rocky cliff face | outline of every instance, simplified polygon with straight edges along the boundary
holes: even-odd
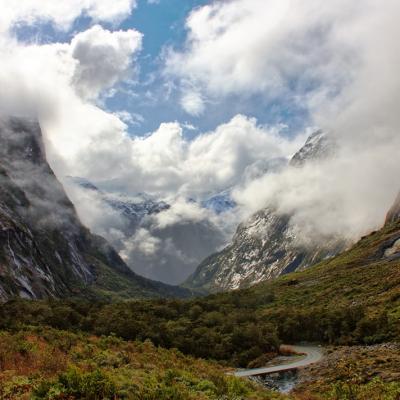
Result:
[[[93,235],[80,222],[73,206],[66,195],[62,186],[47,163],[42,141],[41,131],[37,122],[13,118],[1,118],[0,123],[0,300],[6,300],[13,297],[40,298],[73,296],[128,297],[187,295],[187,291],[147,280],[131,272],[115,251],[100,237]]]
[[[400,220],[400,193],[399,193],[393,205],[387,214],[386,221],[386,223],[390,223],[395,222]]]
[[[340,238],[334,237],[326,238],[323,243],[304,244],[297,236],[295,227],[290,222],[292,216],[279,214],[275,207],[271,205],[253,215],[249,220],[239,226],[231,244],[222,251],[211,256],[203,262],[185,284],[189,287],[205,289],[212,292],[229,290],[246,287],[296,270],[305,268],[322,260],[333,256],[345,249],[348,243]],[[311,135],[302,149],[294,155],[290,163],[291,168],[300,167],[306,163],[331,156],[334,152],[335,146],[333,140],[322,132],[318,131]]]
[[[334,139],[323,131],[319,130],[310,135],[307,140],[303,147],[293,156],[290,162],[290,165],[296,167],[300,167],[309,162],[313,160],[321,160],[330,157],[335,154],[336,150],[336,145]]]

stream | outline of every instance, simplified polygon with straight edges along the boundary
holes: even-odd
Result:
[[[264,386],[269,389],[277,391],[281,393],[288,393],[295,388],[298,380],[298,375],[296,371],[287,371],[280,373],[272,374],[264,376],[259,376],[251,377],[250,379]]]

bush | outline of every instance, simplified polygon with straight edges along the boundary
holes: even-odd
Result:
[[[398,400],[400,397],[400,383],[398,382],[386,383],[377,378],[364,385],[345,382],[339,382],[334,385],[329,398],[333,400],[372,400],[370,399],[379,400]]]
[[[71,368],[66,372],[58,376],[58,380],[54,382],[48,381],[43,381],[33,393],[34,399],[44,399],[48,400],[69,398],[76,399],[92,400],[113,399],[116,395],[116,388],[113,382],[102,372],[98,370],[93,372],[85,373],[75,368]]]

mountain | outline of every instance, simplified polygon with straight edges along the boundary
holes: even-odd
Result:
[[[387,214],[386,221],[386,223],[389,223],[394,222],[398,220],[400,220],[400,193],[399,193],[393,205]]]
[[[331,236],[318,243],[305,244],[298,239],[296,226],[291,223],[291,215],[279,214],[275,205],[271,205],[251,216],[249,220],[239,226],[233,238],[232,243],[220,252],[212,255],[203,261],[184,284],[187,287],[207,290],[212,292],[229,290],[247,287],[259,282],[277,277],[284,274],[308,267],[324,259],[332,257],[345,249],[350,244],[341,238]],[[307,162],[315,161],[332,156],[335,150],[334,140],[322,131],[317,131],[310,136],[303,147],[292,158],[289,168],[299,168]]]
[[[79,213],[92,231],[105,237],[123,258],[129,267],[137,273],[148,278],[160,280],[169,284],[177,284],[189,276],[206,256],[213,253],[226,243],[226,234],[216,225],[205,218],[176,217],[174,213],[174,203],[169,204],[145,193],[139,193],[132,196],[109,192],[100,185],[81,178],[68,178],[66,182],[67,188],[70,192]],[[202,203],[189,202],[195,207],[207,208],[217,214],[226,211],[235,206],[227,193],[221,193]],[[85,220],[85,212],[95,203],[100,211],[96,214],[96,218]]]
[[[111,246],[102,238],[93,234],[82,225],[71,202],[47,162],[40,127],[36,121],[18,118],[0,118],[0,299],[5,300],[16,296],[30,299],[75,296],[106,298],[117,297],[121,298],[163,296],[185,296],[189,294],[186,290],[151,281],[137,275],[130,270]]]
[[[131,233],[137,229],[145,217],[153,215],[169,209],[170,205],[163,201],[158,201],[146,194],[140,193],[132,197],[127,196],[120,194],[111,192],[107,192],[98,188],[95,184],[84,178],[78,177],[67,177],[66,183],[70,185],[76,185],[80,188],[92,194],[105,205],[109,207],[125,220],[127,227]]]
[[[75,333],[83,329],[87,334],[78,336],[87,341],[93,334],[102,335],[101,350],[109,343],[108,349],[129,352],[139,342],[147,339],[132,362],[129,357],[92,357],[92,361],[100,360],[99,368],[105,368],[106,376],[114,377],[116,385],[122,385],[125,395],[131,368],[135,368],[134,376],[145,377],[149,369],[147,363],[135,362],[150,349],[158,349],[160,353],[147,356],[147,360],[164,360],[159,376],[144,380],[133,387],[133,394],[137,393],[138,387],[157,388],[153,398],[169,398],[171,383],[177,382],[185,390],[189,385],[198,395],[200,388],[206,388],[212,399],[221,398],[221,392],[216,392],[208,381],[199,385],[187,380],[190,372],[198,375],[209,367],[205,366],[199,371],[189,366],[192,359],[176,366],[171,380],[171,361],[176,362],[178,354],[170,361],[165,353],[160,356],[163,347],[177,349],[188,355],[222,362],[224,366],[254,368],[265,366],[275,355],[280,343],[313,343],[325,346],[324,359],[314,366],[299,370],[299,385],[289,397],[266,393],[260,397],[253,397],[239,385],[233,385],[240,390],[238,399],[274,398],[309,399],[398,399],[400,376],[399,363],[400,319],[400,247],[394,250],[394,244],[400,240],[400,220],[388,223],[381,229],[366,236],[348,250],[311,268],[282,276],[275,280],[260,283],[250,288],[185,301],[169,300],[122,302],[111,304],[54,301],[48,302],[10,302],[0,308],[0,328],[14,333],[19,325],[26,328],[18,337],[18,346],[10,346],[10,340],[5,332],[3,364],[10,369],[10,374],[5,374],[11,386],[22,391],[20,381],[12,380],[16,357],[28,366],[32,365],[32,357],[37,357],[40,352],[18,352],[22,338],[27,334],[27,340],[31,345],[35,334],[40,334],[41,349],[50,341],[62,347],[62,352],[51,352],[65,361],[65,343],[59,340],[59,335],[49,334],[49,327],[63,329],[63,338],[69,330]],[[110,334],[135,342],[122,347],[125,342],[114,337],[107,339]],[[33,363],[36,372],[49,363]],[[166,396],[160,397],[160,385],[153,382],[164,384]],[[78,342],[78,347],[87,354],[84,342]],[[49,384],[59,383],[68,381],[53,378]],[[214,376],[210,381],[220,385],[221,379]],[[31,374],[32,369],[26,368],[33,380],[38,374]],[[185,391],[179,399],[191,398]],[[26,330],[27,325],[34,327],[32,333]],[[70,382],[77,382],[76,371]],[[230,390],[227,398],[235,398]],[[32,385],[22,385],[29,390]]]
[[[220,214],[233,209],[236,207],[236,203],[231,197],[230,191],[224,191],[213,196],[201,202],[201,206],[207,209],[211,210],[217,214]]]
[[[278,214],[274,208],[267,208],[255,214],[245,223],[239,226],[231,244],[219,253],[212,255],[203,262],[185,284],[189,287],[208,290],[212,292],[229,290],[247,287],[262,281],[274,278],[312,265],[324,259],[332,257],[344,249],[347,243],[336,238],[331,238],[323,243],[308,247],[304,247],[297,240],[295,229],[290,225],[290,216]]]
[[[336,145],[334,140],[331,135],[327,134],[322,130],[317,130],[309,136],[306,142],[302,148],[293,156],[290,162],[290,165],[296,167],[300,167],[312,160],[322,160],[330,157],[335,154],[336,149]]]

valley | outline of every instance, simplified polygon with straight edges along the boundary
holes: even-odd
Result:
[[[80,222],[71,203],[47,163],[41,141],[41,132],[37,124],[19,120],[4,122],[1,132],[3,144],[1,200],[2,234],[2,251],[0,325],[2,346],[0,353],[0,392],[4,399],[61,399],[66,395],[71,398],[180,399],[271,399],[276,398],[319,399],[322,394],[331,393],[331,399],[346,399],[347,393],[356,393],[360,400],[367,389],[395,400],[400,392],[397,382],[399,350],[397,344],[400,339],[400,256],[399,252],[400,228],[397,199],[388,213],[385,225],[338,255],[329,257],[315,265],[295,271],[288,270],[280,276],[237,290],[207,294],[148,280],[133,273],[105,240],[92,234]],[[273,369],[297,369],[291,395],[279,394],[242,378],[267,370],[262,369],[279,355],[282,344],[314,343],[328,348],[322,360],[318,348],[306,348],[308,356],[294,364]],[[391,354],[379,363],[374,363],[375,348]],[[348,380],[354,368],[359,371],[356,380]],[[336,354],[346,354],[339,368]],[[49,216],[56,222],[38,218],[41,214]],[[229,376],[236,367],[243,371]],[[277,239],[278,246],[288,240]],[[33,177],[27,181],[28,170]]]
[[[79,0],[0,0],[0,400],[400,400],[400,73],[400,0]]]
[[[216,360],[224,366],[250,367],[261,366],[276,355],[281,343],[315,342],[347,349],[340,375],[335,364],[322,364],[321,376],[335,376],[334,383],[330,383],[328,378],[315,379],[303,389],[301,385],[296,389],[294,398],[320,398],[318,394],[329,392],[350,390],[359,393],[369,390],[387,394],[389,399],[395,399],[399,389],[394,378],[398,372],[397,363],[389,361],[398,358],[398,347],[389,345],[388,362],[374,364],[370,346],[382,343],[398,342],[400,335],[399,312],[399,289],[400,277],[399,260],[394,257],[385,258],[385,249],[398,239],[400,232],[399,221],[387,225],[381,230],[364,238],[350,250],[335,258],[324,262],[303,272],[289,274],[272,282],[263,283],[249,289],[183,301],[175,300],[158,300],[108,304],[85,303],[77,300],[42,302],[15,301],[4,304],[1,308],[1,329],[20,331],[25,326],[49,327],[98,335],[115,335],[123,340],[149,340],[156,346],[175,349],[198,358]],[[356,381],[348,381],[348,375],[359,361],[371,367],[361,370]],[[306,368],[302,379],[308,379],[307,370],[314,371],[317,365]],[[332,395],[332,399],[345,399],[344,395]]]

